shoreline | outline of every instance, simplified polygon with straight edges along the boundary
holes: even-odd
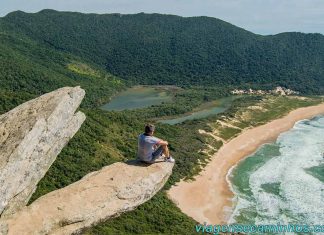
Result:
[[[181,181],[172,187],[167,193],[169,198],[180,208],[182,212],[191,217],[199,223],[218,224],[226,224],[233,209],[233,201],[234,195],[227,181],[227,176],[230,169],[243,159],[247,157],[257,150],[261,145],[275,141],[280,134],[287,131],[293,127],[296,122],[305,119],[309,119],[324,113],[324,103],[318,105],[299,108],[292,111],[283,117],[259,126],[243,130],[239,135],[225,144],[212,156],[210,161],[200,173],[200,174],[194,177],[194,181]]]

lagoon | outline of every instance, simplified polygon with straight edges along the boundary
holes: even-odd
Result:
[[[102,106],[102,109],[109,111],[116,111],[129,110],[148,107],[154,105],[162,104],[164,102],[168,102],[172,101],[172,96],[168,90],[157,87],[135,86],[128,89],[118,94],[108,103]]]
[[[171,102],[173,97],[174,90],[177,90],[181,88],[170,86],[134,86],[124,91],[119,93],[111,99],[111,101],[101,107],[103,110],[112,111],[117,111],[130,110],[149,107],[153,105],[158,105],[167,102]],[[158,122],[173,125],[181,123],[185,121],[190,120],[205,118],[209,116],[221,113],[227,110],[231,105],[234,99],[237,99],[238,96],[230,96],[213,101],[204,103],[195,109],[191,112],[171,117],[167,117],[158,121]]]
[[[181,123],[188,120],[193,120],[198,119],[205,118],[209,116],[221,113],[227,110],[231,105],[234,99],[235,99],[239,96],[229,96],[231,97],[227,97],[219,99],[218,100],[206,103],[195,109],[193,112],[182,115],[178,117],[173,118],[164,120],[161,120],[158,122],[173,125]]]

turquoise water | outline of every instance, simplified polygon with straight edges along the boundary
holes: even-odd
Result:
[[[275,143],[263,145],[253,154],[240,162],[232,171],[228,176],[233,192],[234,190],[236,205],[229,223],[235,223],[264,224],[275,224],[279,223],[284,224],[292,223],[297,224],[323,224],[324,220],[324,159],[322,154],[324,151],[324,116],[319,116],[309,120],[304,120],[296,123],[294,127],[289,131],[281,134]]]
[[[131,109],[143,108],[151,106],[160,104],[164,102],[168,102],[172,101],[172,95],[165,90],[152,87],[133,87],[121,92],[116,96],[108,103],[103,106],[102,105],[102,109],[110,111],[133,110]]]
[[[221,113],[227,110],[231,105],[232,101],[238,97],[239,96],[230,96],[232,97],[228,97],[217,100],[217,102],[211,107],[205,108],[196,112],[190,113],[192,114],[183,115],[179,117],[160,121],[159,122],[168,124],[173,125],[181,123],[187,120],[191,120],[204,118],[213,115]]]

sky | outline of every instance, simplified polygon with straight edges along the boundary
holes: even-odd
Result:
[[[17,10],[21,10],[27,12],[37,12],[43,9],[53,9],[63,11],[75,11],[87,13],[118,13],[129,14],[142,12],[149,13],[156,13],[171,14],[183,16],[208,16],[221,19],[255,33],[264,35],[275,34],[283,32],[291,32],[320,33],[324,34],[324,0],[0,0],[0,16],[3,16],[10,12]]]

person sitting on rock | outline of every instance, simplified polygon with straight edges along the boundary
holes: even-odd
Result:
[[[153,136],[155,130],[155,126],[151,124],[146,124],[144,133],[139,135],[138,138],[138,153],[137,155],[139,160],[140,160],[147,163],[152,163],[157,159],[163,155],[164,155],[164,159],[166,162],[170,162],[172,163],[176,161],[170,156],[170,155],[168,147],[168,142]]]

